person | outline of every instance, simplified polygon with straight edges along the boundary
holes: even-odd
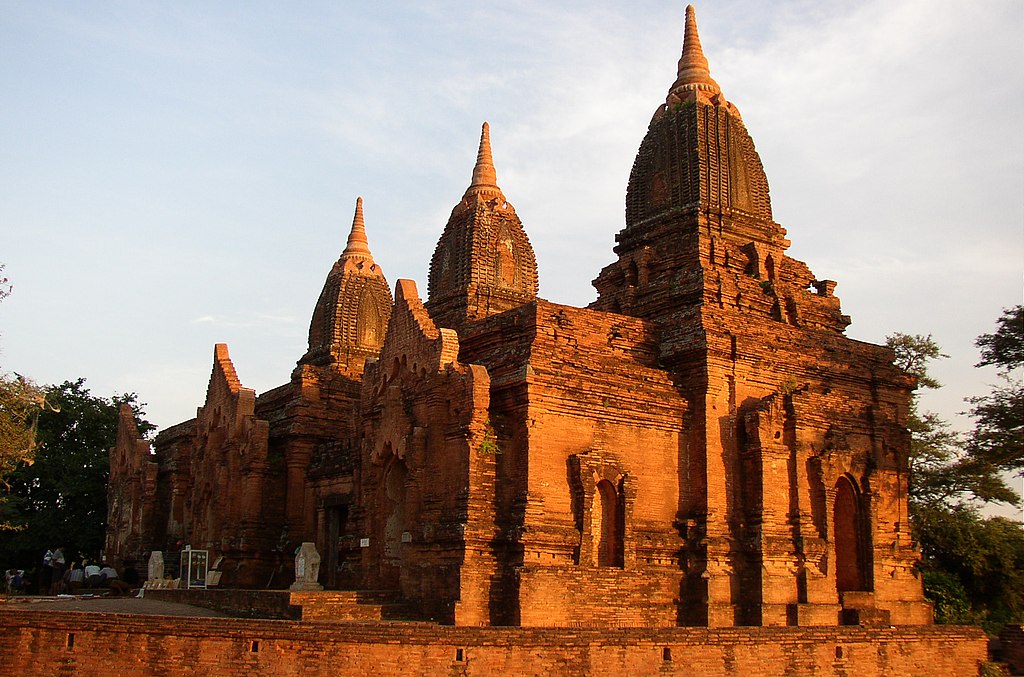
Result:
[[[63,549],[63,545],[53,551],[51,560],[52,570],[52,582],[50,590],[50,594],[56,596],[62,591],[63,583],[63,578],[66,567],[66,562]]]
[[[102,579],[102,586],[110,589],[112,595],[117,595],[126,594],[130,592],[131,586],[118,578],[116,570],[108,563],[104,563],[104,565],[100,572]]]
[[[139,587],[140,579],[140,575],[135,567],[135,563],[132,559],[125,561],[125,567],[122,573],[120,580],[129,585],[131,589],[135,589]]]
[[[73,595],[78,594],[84,582],[84,570],[73,561],[64,575],[63,580],[65,589],[68,593]]]
[[[92,588],[98,588],[102,585],[101,567],[94,562],[89,564],[87,559],[87,563],[84,568],[85,586]]]
[[[39,578],[39,594],[47,594],[52,586],[53,575],[52,560],[53,555],[52,550],[47,549],[43,558],[43,565],[40,569]]]

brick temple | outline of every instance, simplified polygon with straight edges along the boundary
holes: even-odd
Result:
[[[222,588],[288,587],[295,547],[312,540],[323,557],[320,582],[328,589],[390,591],[414,617],[455,625],[572,626],[834,626],[843,624],[922,625],[931,623],[907,520],[910,378],[894,366],[891,350],[848,338],[835,284],[786,254],[790,241],[773,216],[766,173],[739,112],[710,74],[690,7],[676,80],[655,108],[626,187],[625,224],[595,281],[597,299],[584,309],[538,298],[538,268],[526,228],[498,183],[488,126],[484,124],[470,184],[454,207],[431,258],[426,296],[409,279],[390,286],[368,245],[362,200],[358,200],[350,233],[313,309],[308,347],[286,384],[261,394],[244,387],[223,343],[215,347],[208,391],[194,418],[160,432],[151,450],[125,409],[111,461],[107,555],[116,562],[191,545],[221,559]]]

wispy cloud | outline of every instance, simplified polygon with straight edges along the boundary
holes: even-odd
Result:
[[[259,313],[232,316],[216,315],[203,315],[190,320],[191,324],[207,325],[215,327],[238,328],[265,328],[276,327],[280,328],[291,327],[299,323],[298,319],[294,316]]]

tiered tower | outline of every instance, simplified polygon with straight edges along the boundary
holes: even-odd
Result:
[[[434,252],[429,269],[427,310],[438,327],[460,330],[465,323],[515,308],[536,298],[538,287],[537,267],[534,251],[513,206],[508,202],[497,183],[491,152],[488,123],[484,122],[482,129],[479,150],[470,185],[462,199],[454,208]]]
[[[617,236],[617,261],[603,269],[594,284],[600,295],[591,308],[652,320],[660,329],[659,358],[691,405],[687,443],[681,453],[679,528],[686,542],[681,620],[692,625],[835,623],[837,612],[867,615],[880,608],[896,622],[926,622],[931,618],[912,568],[916,559],[906,522],[906,422],[909,382],[893,365],[890,351],[843,337],[849,318],[841,313],[834,282],[815,278],[806,265],[787,256],[786,230],[773,221],[765,171],[739,113],[712,77],[698,37],[694,9],[686,8],[684,43],[676,78],[653,117],[632,169],[626,196],[626,226]]]
[[[367,357],[376,357],[382,345],[392,304],[391,292],[381,269],[375,262],[369,248],[365,230],[362,198],[358,197],[346,247],[330,271],[314,310],[310,326],[308,351],[298,362],[300,368],[305,364],[321,366],[330,365],[343,370],[349,369],[361,374],[363,363]]]

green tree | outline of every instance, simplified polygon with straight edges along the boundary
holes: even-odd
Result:
[[[992,634],[996,634],[1004,624],[1024,620],[1024,530],[1017,522],[1001,517],[984,518],[973,506],[961,505],[929,507],[919,506],[911,514],[922,551],[921,571],[926,594],[935,606],[936,621],[940,623],[979,624]]]
[[[972,408],[970,412],[975,421],[975,427],[969,436],[967,448],[969,456],[978,467],[989,467],[1024,475],[1024,382],[1019,371],[1024,364],[1024,307],[1019,305],[1005,311],[997,321],[998,328],[994,333],[981,335],[975,342],[981,350],[982,359],[976,366],[996,366],[1002,385],[995,386],[989,395],[969,398]]]
[[[38,443],[34,463],[17,468],[10,476],[10,500],[6,506],[7,520],[23,527],[19,531],[0,533],[0,562],[24,566],[33,565],[47,548],[64,545],[73,553],[98,554],[104,543],[107,512],[107,481],[109,474],[109,450],[116,442],[119,406],[123,403],[129,403],[135,412],[140,434],[147,435],[154,427],[146,421],[135,394],[118,395],[108,398],[94,396],[85,386],[85,379],[79,379],[48,388],[45,396],[56,408],[40,412],[38,419]]]
[[[961,503],[966,500],[1014,502],[1016,495],[1003,478],[999,467],[991,463],[981,462],[971,454],[963,436],[952,429],[949,423],[935,412],[921,411],[919,397],[921,390],[940,388],[942,384],[929,374],[928,365],[935,360],[947,357],[931,336],[911,335],[898,333],[888,336],[885,344],[895,351],[895,365],[917,379],[917,389],[912,395],[908,424],[912,442],[909,463],[911,480],[910,499],[912,506],[935,506]]]
[[[910,513],[912,528],[923,553],[920,568],[927,597],[934,603],[937,622],[980,624],[993,635],[1006,623],[1024,621],[1024,530],[1017,522],[997,517],[984,519],[977,507],[988,502],[1015,502],[1017,497],[1002,477],[1005,470],[1020,469],[1020,408],[1014,417],[1003,410],[985,418],[992,408],[1016,406],[997,389],[992,395],[970,400],[975,406],[971,414],[977,418],[975,431],[966,437],[953,431],[947,422],[932,412],[920,412],[918,393],[913,396],[908,426],[912,436],[910,466],[911,470]],[[1001,375],[1009,381],[1009,372],[1021,365],[1020,356],[1024,354],[1024,332],[1020,327],[1020,308],[1004,312],[997,333],[979,337],[977,344],[982,350],[982,365],[995,364],[1001,368]],[[929,361],[945,357],[931,337],[896,334],[886,340],[896,353],[896,364],[917,378],[918,388],[936,388],[942,386],[928,374]],[[1001,390],[1013,390],[1012,382]],[[1019,382],[1016,403],[1020,404]],[[1017,447],[1013,447],[1015,430]]]
[[[5,480],[20,464],[32,462],[36,445],[36,428],[39,413],[45,405],[45,395],[42,389],[29,380],[19,375],[9,376],[0,374],[0,495],[10,487]]]
[[[0,532],[24,528],[24,524],[10,521],[10,485],[7,480],[15,470],[24,465],[30,465],[34,461],[37,444],[37,427],[39,414],[46,408],[54,408],[46,401],[45,392],[31,381],[19,375],[11,376],[0,374]]]

